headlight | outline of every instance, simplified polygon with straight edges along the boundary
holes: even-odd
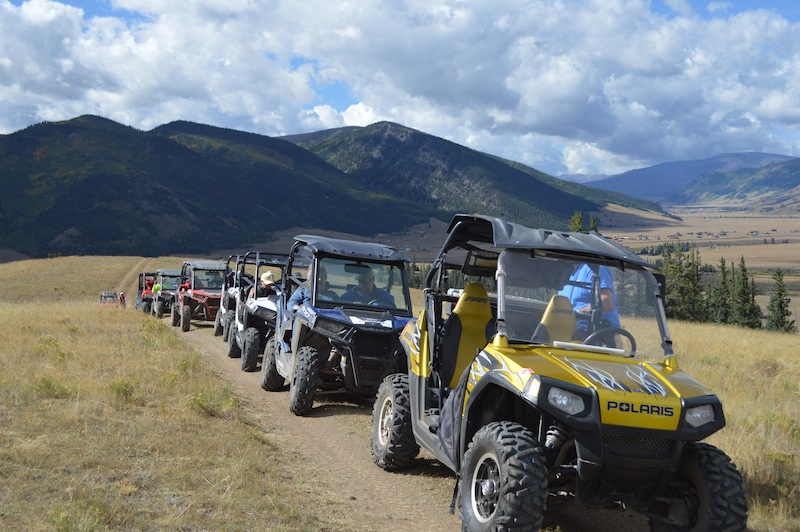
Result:
[[[255,315],[265,320],[275,320],[277,313],[273,310],[260,307],[255,308]]]
[[[578,395],[553,386],[548,393],[548,400],[550,404],[562,411],[570,415],[575,415],[585,410],[585,404],[583,398]]]
[[[686,422],[693,427],[697,428],[714,420],[714,411],[712,405],[703,405],[687,409],[685,416]]]
[[[320,319],[318,318],[313,326],[318,327],[329,332],[334,334],[338,334],[350,327],[345,325],[335,322],[324,319]]]

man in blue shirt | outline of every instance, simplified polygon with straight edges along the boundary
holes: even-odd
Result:
[[[308,266],[307,277],[305,284],[299,286],[292,294],[287,303],[287,310],[294,312],[302,305],[311,302],[312,297],[310,286],[311,286],[312,266]],[[320,267],[318,275],[317,294],[318,301],[332,301],[338,298],[337,294],[327,288],[327,273],[324,267]]]
[[[588,318],[592,310],[592,289],[594,273],[588,264],[582,264],[570,275],[569,282],[558,292],[569,299],[575,312],[587,315],[587,320],[579,320],[577,327],[584,330],[588,329]],[[610,323],[614,327],[620,328],[620,320],[616,304],[616,295],[612,275],[608,267],[599,266],[598,271],[600,278],[600,296],[602,308],[602,318]]]
[[[374,283],[375,279],[374,273],[371,268],[366,267],[365,270],[357,274],[356,278],[358,285],[344,293],[341,298],[342,301],[360,304],[367,304],[376,306],[391,307],[395,307],[395,302],[394,297],[385,290],[376,287]]]

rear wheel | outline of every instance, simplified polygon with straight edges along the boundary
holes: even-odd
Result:
[[[266,344],[261,367],[261,386],[264,390],[271,391],[278,391],[284,386],[285,378],[278,373],[276,363],[276,352],[279,346],[276,338],[273,334],[268,340]]]
[[[189,303],[185,303],[182,307],[180,316],[181,320],[181,328],[183,332],[187,332],[190,330],[191,312],[191,307]]]
[[[227,352],[228,357],[233,358],[239,358],[241,355],[241,349],[237,342],[238,331],[235,324],[231,322],[229,329],[227,347],[228,345]]]
[[[152,305],[151,301],[143,301],[141,304],[141,309],[145,314],[149,314],[151,313]]]
[[[402,469],[411,465],[421,449],[414,438],[410,410],[410,401],[409,382],[407,374],[398,374],[386,376],[378,389],[377,397],[373,408],[371,442],[372,460],[380,467],[389,471]]]
[[[650,529],[655,532],[716,530],[731,532],[747,530],[747,497],[741,475],[736,467],[724,452],[710,445],[694,443],[686,446],[676,477],[667,489],[667,497],[659,499],[649,511],[661,515],[662,519],[650,517]]]
[[[155,308],[154,312],[156,319],[160,319],[164,316],[165,312],[165,302],[160,300],[155,303]]]
[[[260,333],[258,329],[254,327],[250,327],[245,330],[243,342],[243,346],[241,356],[241,367],[243,371],[250,372],[256,371],[257,367],[257,362],[260,349]]]
[[[298,351],[295,357],[295,362],[290,382],[289,399],[290,411],[296,415],[303,416],[309,413],[312,408],[315,395],[317,380],[321,364],[318,352],[313,346],[303,346]]]
[[[515,530],[539,530],[543,521],[548,493],[547,469],[536,439],[532,432],[517,423],[503,421],[490,423],[477,431],[462,462],[459,484],[463,529],[472,531]]]

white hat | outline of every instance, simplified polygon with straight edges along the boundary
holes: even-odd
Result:
[[[265,284],[270,285],[274,284],[274,277],[273,272],[269,271],[267,271],[261,275],[260,280],[262,282]]]

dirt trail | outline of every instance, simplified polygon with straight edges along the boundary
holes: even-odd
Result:
[[[135,293],[138,282],[138,276],[140,272],[145,271],[144,267],[147,262],[153,259],[142,258],[137,262],[135,263],[117,285],[115,289],[117,293],[127,291],[131,294]]]
[[[375,466],[371,459],[369,444],[369,430],[371,419],[371,405],[340,402],[332,398],[316,404],[309,417],[297,417],[289,412],[287,392],[265,392],[259,385],[260,373],[242,373],[239,360],[227,358],[225,344],[212,334],[210,325],[197,327],[193,322],[192,328],[185,336],[219,374],[223,378],[232,383],[250,421],[275,439],[285,448],[293,449],[297,454],[296,481],[315,483],[317,489],[323,490],[336,502],[332,512],[363,524],[365,530],[459,530],[460,520],[447,512],[455,478],[432,460],[420,459],[420,467],[404,473],[388,473]]]
[[[295,473],[291,481],[309,483],[328,493],[335,502],[331,512],[363,524],[364,530],[392,530],[437,531],[460,530],[460,518],[448,513],[455,479],[450,471],[433,459],[421,455],[415,468],[399,473],[387,473],[373,464],[370,453],[369,436],[371,417],[371,404],[344,402],[336,395],[316,403],[309,417],[297,417],[289,412],[287,392],[265,392],[260,387],[260,373],[241,372],[239,360],[226,357],[226,344],[212,334],[212,325],[193,323],[189,333],[181,333],[201,354],[222,378],[232,383],[245,410],[247,421],[270,435],[284,448],[293,449],[297,456]],[[634,532],[648,529],[645,518],[631,512],[592,510],[567,507],[547,514],[545,526],[563,532],[582,532],[608,530]]]

